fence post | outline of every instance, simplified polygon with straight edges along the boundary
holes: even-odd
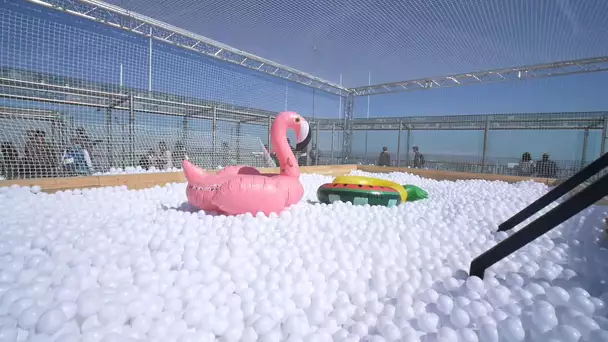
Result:
[[[106,152],[108,156],[108,162],[109,166],[107,171],[114,166],[113,160],[112,137],[112,111],[110,107],[109,106],[106,110]]]
[[[583,144],[581,154],[581,160],[580,169],[584,168],[586,163],[587,157],[588,148],[589,128],[585,128],[584,131],[583,140]]]
[[[332,122],[331,137],[331,153],[330,158],[332,166],[335,161],[334,160],[334,153],[335,135],[334,137],[335,131],[335,122]]]
[[[318,164],[319,156],[318,149],[319,141],[318,143],[319,129],[319,123],[317,120],[315,130],[315,138],[314,145],[315,149],[314,150],[317,161],[315,164]]]
[[[486,156],[487,150],[489,132],[490,124],[490,116],[486,116],[486,118],[484,130],[483,144],[482,151],[481,173],[485,173]]]
[[[135,140],[134,136],[135,132],[135,109],[134,96],[131,94],[129,97],[129,146],[130,166],[135,166],[136,162],[135,153]]]
[[[368,129],[366,129],[365,132],[365,140],[364,157],[364,161],[363,165],[365,165],[367,164],[368,152]]]
[[[212,159],[212,164],[213,166],[217,165],[217,160],[216,156],[217,152],[217,111],[216,106],[213,106],[212,109]]]
[[[608,131],[608,117],[604,117],[603,120],[602,137],[601,141],[601,145],[600,156],[604,155],[606,152],[606,142]]]
[[[397,154],[396,165],[394,166],[399,167],[400,165],[400,159],[401,141],[401,136],[403,125],[402,121],[400,119],[399,124],[398,136],[397,147]]]
[[[236,154],[236,163],[237,165],[241,164],[241,133],[242,125],[240,121],[238,123],[237,121],[236,133],[237,137],[236,148],[237,149]]]
[[[409,156],[411,137],[411,128],[408,124],[406,135],[406,167],[409,167]]]
[[[185,144],[188,138],[188,118],[190,114],[189,113],[185,113],[183,117],[182,124],[182,139],[184,143]]]
[[[267,117],[267,136],[269,152],[271,152],[273,147],[272,148],[271,135],[272,117],[273,116],[269,115]]]

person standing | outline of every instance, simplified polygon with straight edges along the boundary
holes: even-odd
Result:
[[[378,160],[378,166],[390,166],[391,162],[391,157],[389,152],[388,151],[388,147],[384,146],[381,153],[380,154]]]
[[[414,159],[413,164],[414,168],[424,168],[425,164],[425,159],[423,155],[419,150],[419,147],[414,145],[412,149],[414,153]]]

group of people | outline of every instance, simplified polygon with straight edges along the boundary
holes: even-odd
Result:
[[[519,175],[524,176],[534,176],[546,178],[556,178],[558,171],[558,167],[555,161],[551,160],[549,154],[547,153],[542,154],[540,161],[533,161],[531,153],[525,151],[522,155],[520,163],[518,165],[518,171]]]
[[[151,148],[140,158],[138,165],[147,170],[151,169],[153,167],[160,170],[175,168],[181,168],[182,161],[189,159],[184,143],[181,141],[177,141],[172,151],[170,150],[166,142],[162,141],[159,142],[157,151]]]
[[[77,128],[64,146],[59,146],[48,141],[45,130],[30,130],[26,132],[22,156],[13,142],[7,141],[0,144],[0,163],[2,176],[8,179],[49,177],[82,175],[91,173],[92,167],[90,152],[101,140],[92,140],[83,128]]]
[[[75,130],[66,143],[56,144],[49,140],[45,131],[40,129],[27,131],[22,155],[14,142],[7,141],[0,143],[0,176],[6,179],[59,177],[84,176],[90,175],[94,172],[92,152],[103,140],[93,140],[82,127]],[[161,140],[157,150],[150,149],[139,159],[139,165],[146,170],[154,167],[158,169],[170,169],[174,167],[179,168],[183,160],[188,159],[184,143],[179,140],[171,151],[166,142]]]
[[[414,154],[413,167],[416,168],[424,168],[426,163],[424,156],[420,151],[418,146],[412,146],[412,150]],[[388,152],[388,147],[384,146],[380,154],[378,159],[377,166],[391,166],[391,156],[389,150]]]
[[[92,173],[93,167],[91,152],[102,140],[94,140],[89,137],[84,128],[78,128],[63,147],[55,146],[47,140],[46,132],[42,130],[31,130],[26,132],[26,137],[22,156],[13,142],[4,142],[0,144],[0,174],[7,179],[67,176],[87,175]],[[139,159],[139,166],[145,169],[157,168],[162,170],[181,167],[181,161],[188,159],[183,141],[177,141],[173,149],[169,149],[166,142],[160,141],[156,150],[150,149]],[[550,157],[548,153],[544,153],[538,161],[533,160],[531,153],[525,151],[517,168],[519,175],[555,178],[558,172],[558,166]],[[299,165],[318,165],[318,152],[314,143],[309,151],[298,152],[292,147]],[[420,151],[418,146],[413,146],[412,150],[414,155],[413,168],[424,168],[426,163],[424,156]],[[384,146],[378,158],[377,166],[391,166],[391,156],[388,147]],[[277,155],[265,145],[265,154],[278,165]],[[222,147],[222,153],[228,155],[228,142],[223,142]]]

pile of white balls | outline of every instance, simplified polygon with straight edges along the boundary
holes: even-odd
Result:
[[[278,215],[227,217],[192,211],[185,203],[185,183],[131,192],[122,187],[69,191],[50,195],[39,192],[39,188],[0,188],[0,341],[180,341],[433,341],[460,342],[573,341],[608,341],[608,250],[602,242],[602,209],[590,209],[487,270],[485,278],[468,277],[465,271],[472,259],[511,234],[495,232],[497,225],[547,191],[544,185],[529,182],[515,184],[481,181],[438,182],[407,174],[372,175],[405,184],[415,184],[428,191],[430,198],[392,208],[314,203],[318,186],[332,178],[316,175],[301,175],[306,192],[302,202]]]

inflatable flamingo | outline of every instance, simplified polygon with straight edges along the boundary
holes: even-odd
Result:
[[[189,203],[198,208],[207,211],[214,211],[230,215],[249,213],[254,214],[261,212],[267,215],[272,212],[279,213],[285,208],[300,201],[303,195],[303,187],[299,181],[300,172],[297,161],[287,141],[287,129],[295,130],[297,142],[296,150],[302,150],[310,143],[311,136],[308,122],[295,112],[282,112],[275,119],[271,129],[271,138],[272,146],[278,157],[280,169],[280,174],[263,174],[253,167],[243,166],[229,166],[215,174],[210,174],[186,160],[183,161],[183,170],[188,183],[186,193]]]

